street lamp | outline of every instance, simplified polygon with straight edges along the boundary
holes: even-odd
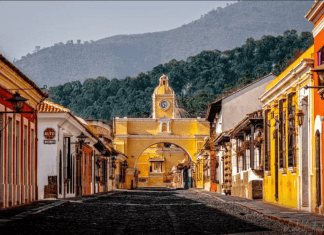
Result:
[[[4,112],[0,112],[1,113],[29,113],[33,114],[35,112],[31,111],[21,111],[23,108],[24,104],[28,99],[25,98],[20,96],[20,95],[17,91],[11,98],[7,99],[6,100],[6,101],[11,103],[12,106],[14,111],[12,112],[8,111]]]
[[[7,101],[11,103],[13,108],[16,112],[20,112],[23,108],[24,103],[28,100],[27,99],[23,97],[22,98],[18,92],[16,92],[13,96],[13,97],[6,100]]]
[[[80,148],[82,148],[82,146],[84,143],[86,138],[88,138],[88,136],[86,136],[82,131],[81,134],[79,136],[75,137],[79,140]]]

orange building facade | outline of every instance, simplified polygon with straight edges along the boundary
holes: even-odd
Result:
[[[324,143],[323,133],[324,127],[324,88],[320,87],[324,85],[324,76],[319,76],[320,73],[324,73],[324,1],[315,1],[312,7],[306,15],[305,17],[314,24],[313,34],[314,40],[314,67],[313,72],[314,86],[314,133],[313,131],[314,139],[313,146],[314,152],[313,152],[315,164],[315,185],[314,189],[316,205],[315,211],[323,214],[324,196],[324,189],[323,185],[324,173],[322,165],[324,161],[324,153],[323,149]]]

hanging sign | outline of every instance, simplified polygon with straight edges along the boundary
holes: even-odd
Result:
[[[46,128],[44,132],[44,136],[46,140],[50,140],[54,139],[55,135],[56,134],[54,129],[52,128]]]

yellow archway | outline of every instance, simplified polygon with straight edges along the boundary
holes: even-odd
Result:
[[[195,154],[196,153],[203,148],[205,138],[209,137],[210,129],[210,123],[203,118],[189,118],[187,112],[183,109],[179,107],[174,91],[169,85],[169,79],[164,74],[160,79],[160,84],[155,90],[152,97],[152,118],[114,118],[114,125],[115,137],[114,141],[116,149],[128,156],[128,166],[126,180],[127,188],[130,188],[131,180],[133,180],[136,161],[143,151],[150,146],[156,143],[172,143],[180,147],[186,151],[194,162],[196,161]]]

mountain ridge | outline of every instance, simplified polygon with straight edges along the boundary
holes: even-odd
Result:
[[[209,12],[199,19],[170,30],[142,34],[118,35],[97,40],[90,43],[74,43],[70,40],[66,44],[58,43],[53,46],[42,49],[32,54],[28,54],[21,59],[13,63],[40,86],[46,85],[51,86],[77,80],[83,81],[88,78],[103,76],[109,79],[115,78],[122,79],[128,76],[135,77],[138,73],[150,70],[155,66],[173,60],[184,60],[205,50],[229,50],[244,44],[247,38],[259,39],[264,35],[279,35],[288,30],[295,29],[299,32],[312,30],[313,25],[302,17],[310,8],[313,3],[312,1],[282,2],[253,2],[240,1],[223,8],[218,8]]]

